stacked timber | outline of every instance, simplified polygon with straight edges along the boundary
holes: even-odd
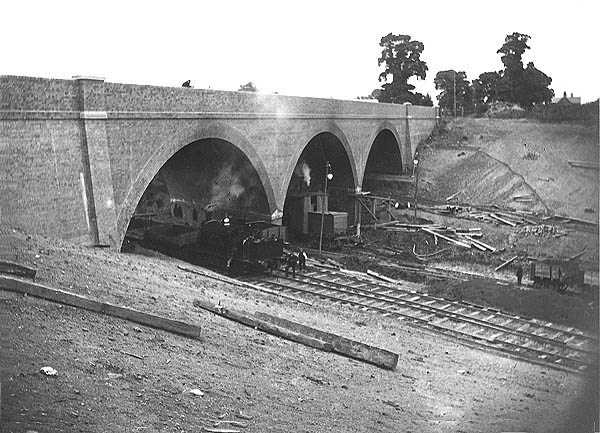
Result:
[[[496,252],[496,248],[478,240],[483,237],[481,232],[481,228],[451,228],[438,224],[411,224],[401,223],[397,221],[393,221],[380,228],[391,232],[424,232],[433,235],[435,239],[443,239],[452,244],[466,248],[474,248],[483,251],[487,251]]]

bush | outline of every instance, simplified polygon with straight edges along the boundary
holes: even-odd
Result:
[[[575,121],[594,122],[598,125],[599,115],[599,102],[597,99],[595,102],[579,105],[559,105],[555,104],[535,106],[530,112],[530,117],[541,121],[548,122]]]
[[[522,108],[516,104],[503,102],[497,102],[489,105],[487,112],[487,116],[491,118],[508,119],[516,119],[523,118],[527,117],[527,112]]]

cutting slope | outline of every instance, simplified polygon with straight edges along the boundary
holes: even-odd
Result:
[[[597,222],[599,171],[573,167],[567,161],[572,160],[598,162],[599,151],[597,130],[593,127],[571,123],[552,124],[521,120],[475,119],[459,119],[448,125],[448,130],[421,151],[422,165],[425,193],[437,198],[446,197],[464,189],[458,200],[474,203],[490,203],[540,211],[547,205],[551,213],[566,215]],[[514,201],[513,196],[532,194],[533,202],[525,203]],[[585,211],[594,208],[593,214]]]

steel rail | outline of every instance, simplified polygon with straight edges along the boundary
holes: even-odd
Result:
[[[268,279],[254,280],[258,284],[270,286],[276,290],[290,290],[357,307],[375,311],[387,315],[392,315],[465,342],[476,343],[476,346],[491,349],[516,358],[562,370],[580,373],[597,366],[596,362],[575,357],[576,354],[583,354],[593,360],[595,353],[569,345],[562,341],[529,332],[519,331],[478,318],[425,304],[416,300],[403,299],[401,296],[414,295],[429,302],[440,302],[465,309],[465,305],[420,293],[386,285],[369,278],[357,278],[338,271],[318,269],[312,271],[312,275],[302,274],[295,278],[285,278],[286,284]],[[400,292],[400,296],[391,296],[389,292],[384,294],[350,285],[357,282],[378,290]],[[531,322],[516,316],[500,313],[505,318],[523,321],[528,325],[538,328],[549,328],[545,325]],[[454,328],[442,326],[430,319],[435,316],[439,320],[440,316],[447,322],[453,323]],[[475,334],[481,329],[499,332],[491,337]],[[463,328],[457,329],[463,324],[477,328],[473,331],[464,333]],[[531,342],[538,345],[551,347],[553,351],[527,346]],[[575,337],[588,338],[596,342],[592,337],[577,333],[571,333]],[[518,337],[517,342],[506,340],[506,334]],[[570,332],[558,328],[550,327],[553,331],[561,334]],[[475,314],[480,314],[484,310],[468,306]],[[418,317],[418,313],[428,313],[426,318]],[[333,281],[324,277],[336,277],[338,281]],[[308,287],[299,287],[300,283]],[[498,316],[495,309],[493,316]],[[346,285],[338,280],[346,281]],[[376,305],[367,302],[381,304]]]

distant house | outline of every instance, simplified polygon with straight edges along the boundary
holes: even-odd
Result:
[[[580,105],[581,103],[581,98],[579,97],[574,97],[572,93],[570,97],[568,97],[566,92],[565,91],[562,98],[560,98],[556,97],[551,100],[552,104],[565,105]]]

